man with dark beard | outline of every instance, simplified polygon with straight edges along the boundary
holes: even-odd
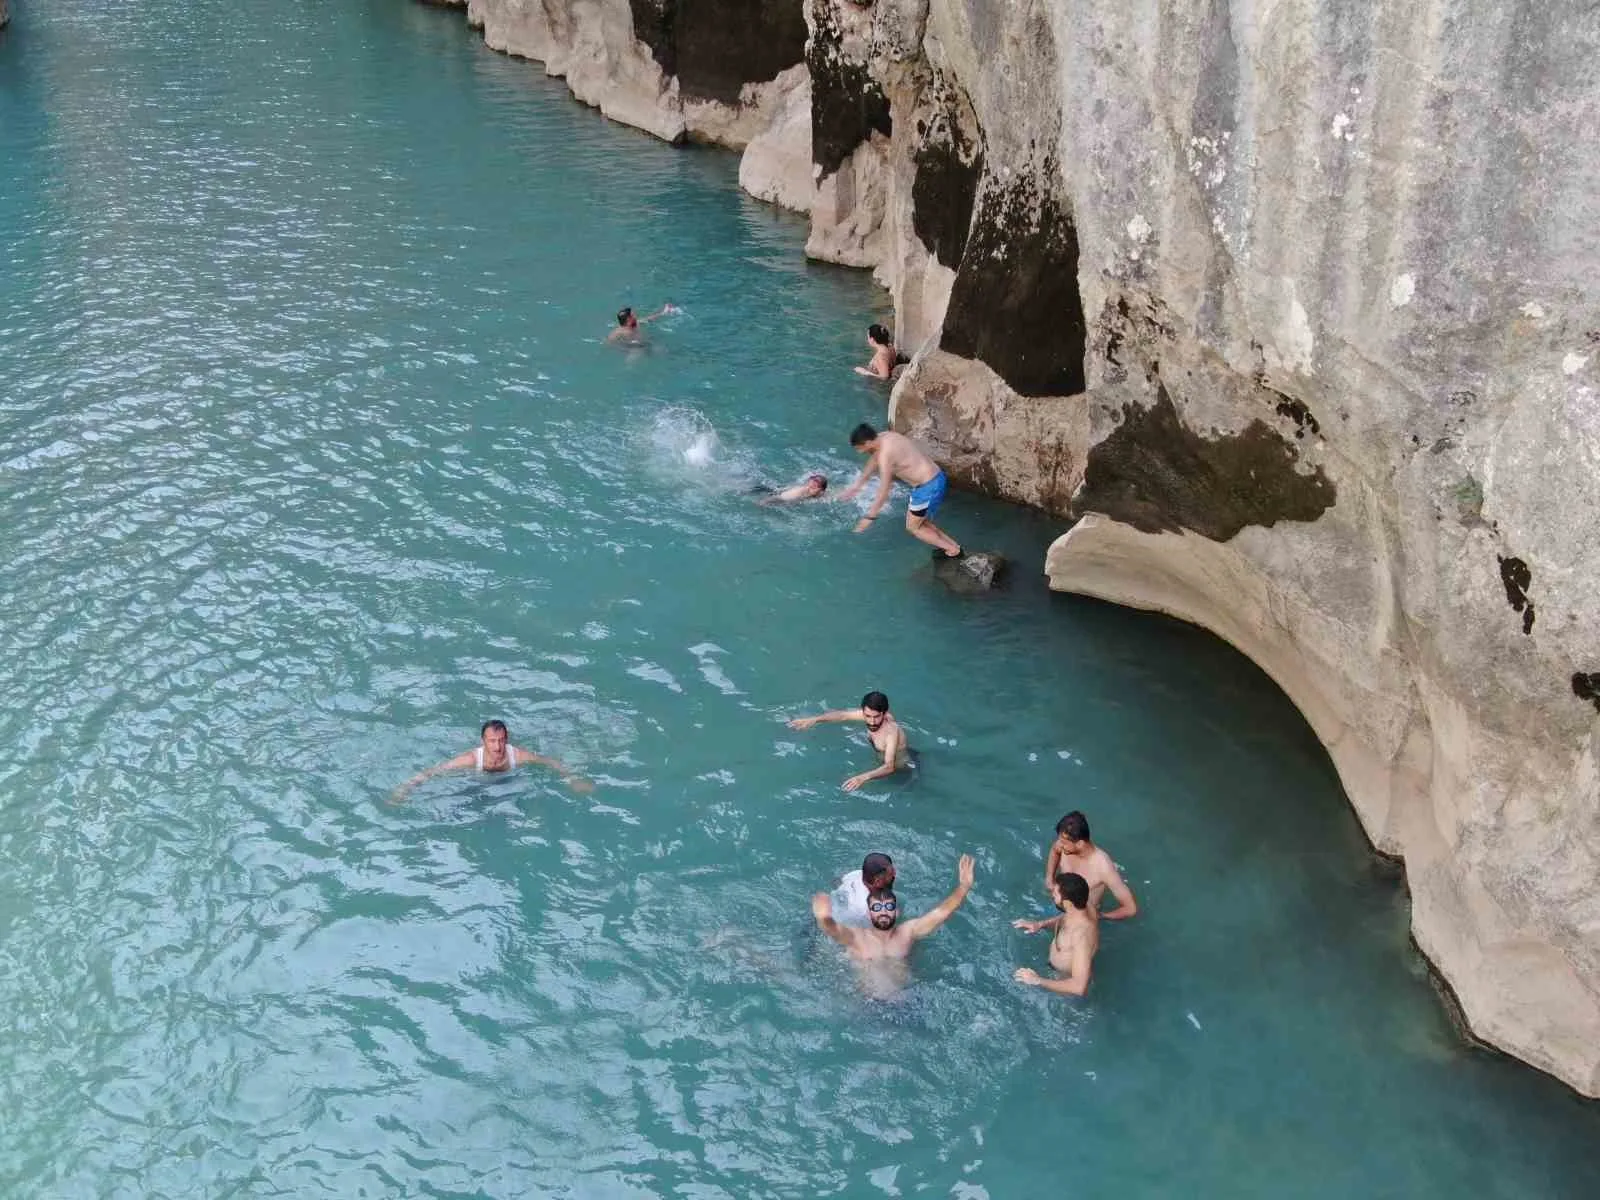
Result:
[[[817,893],[812,899],[812,911],[818,926],[823,932],[846,948],[858,969],[863,988],[871,995],[884,998],[904,987],[909,978],[908,956],[916,942],[938,930],[962,904],[974,884],[974,861],[971,855],[961,855],[958,866],[958,884],[954,891],[930,912],[902,923],[898,919],[898,902],[892,891],[884,890],[870,895],[867,907],[871,927],[859,928],[843,925],[833,918],[830,897],[825,893]]]

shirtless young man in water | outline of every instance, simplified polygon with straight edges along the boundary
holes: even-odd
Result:
[[[855,527],[855,533],[866,532],[888,501],[894,478],[907,483],[912,489],[906,516],[906,531],[940,552],[935,557],[962,558],[962,548],[931,520],[947,495],[948,482],[943,470],[909,438],[892,431],[880,433],[868,424],[861,424],[849,435],[853,449],[870,456],[859,477],[838,496],[839,501],[848,501],[861,491],[874,473],[878,475],[879,487],[872,505]]]
[[[617,313],[617,327],[608,334],[606,341],[610,343],[636,347],[645,345],[646,341],[641,325],[677,311],[674,305],[669,302],[656,312],[640,319],[631,307],[625,307]]]
[[[842,925],[833,918],[830,897],[825,893],[814,894],[812,901],[812,911],[818,926],[825,934],[845,947],[859,970],[862,985],[870,994],[881,998],[892,994],[904,986],[909,978],[908,956],[917,941],[930,935],[943,925],[965,900],[974,883],[974,860],[970,854],[961,856],[958,866],[958,886],[946,899],[925,915],[898,924],[898,901],[891,889],[874,892],[868,899],[870,928],[861,928]]]
[[[496,719],[485,722],[480,731],[481,742],[480,746],[426,769],[399,786],[391,796],[391,803],[399,803],[419,784],[442,773],[459,770],[475,770],[487,773],[506,773],[521,765],[543,765],[560,773],[569,787],[578,792],[592,791],[593,783],[571,772],[556,760],[510,745],[507,725]]]
[[[1063,915],[1042,921],[1022,919],[1013,922],[1014,927],[1031,934],[1049,928],[1055,931],[1049,953],[1050,963],[1061,978],[1046,979],[1030,968],[1018,968],[1013,979],[1022,984],[1041,987],[1056,994],[1079,996],[1086,994],[1091,980],[1093,959],[1098,948],[1099,924],[1088,910],[1090,886],[1081,876],[1071,872],[1062,872],[1053,881],[1054,898]]]
[[[865,723],[872,746],[882,755],[882,765],[846,779],[842,785],[845,791],[855,791],[864,783],[891,775],[909,765],[910,753],[902,728],[889,712],[889,700],[883,692],[873,691],[865,695],[858,710],[833,710],[812,716],[795,718],[788,722],[789,728],[804,731],[821,722],[843,722],[860,721]]]
[[[1122,920],[1136,916],[1139,910],[1135,897],[1122,878],[1110,854],[1092,842],[1088,822],[1082,812],[1072,811],[1062,818],[1056,825],[1057,838],[1050,848],[1045,868],[1046,892],[1053,892],[1054,882],[1062,872],[1070,872],[1082,877],[1089,886],[1088,912],[1093,919]],[[1102,913],[1099,907],[1108,889],[1117,902],[1117,907]]]

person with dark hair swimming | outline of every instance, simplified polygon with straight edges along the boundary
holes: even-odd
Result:
[[[511,745],[506,724],[497,718],[485,722],[480,731],[480,745],[422,771],[398,787],[391,797],[391,802],[399,803],[420,783],[446,772],[472,770],[485,773],[506,773],[522,765],[541,765],[557,771],[573,791],[586,792],[592,790],[593,784],[588,780],[570,771],[558,761]]]
[[[910,765],[910,750],[901,727],[890,713],[888,697],[880,691],[871,691],[864,696],[859,709],[832,710],[812,716],[794,718],[787,723],[791,729],[803,731],[823,722],[831,723],[860,721],[866,725],[871,744],[882,756],[882,765],[846,779],[842,785],[845,791],[856,791],[861,785],[872,780],[887,777]]]
[[[872,996],[887,997],[902,988],[909,979],[908,957],[915,943],[937,931],[963,903],[974,883],[974,860],[970,854],[963,854],[958,863],[958,885],[948,897],[928,913],[903,923],[899,922],[898,900],[891,889],[874,893],[868,900],[869,927],[861,928],[841,924],[834,919],[829,895],[818,892],[812,898],[812,912],[817,925],[826,935],[845,947],[859,971],[862,985]]]
[[[801,482],[775,492],[764,486],[758,490],[762,493],[756,503],[763,506],[769,506],[802,502],[822,498],[826,493],[828,482],[826,475],[816,472],[811,472]]]
[[[1013,922],[1014,927],[1030,934],[1051,928],[1055,933],[1049,952],[1050,963],[1060,977],[1046,980],[1031,968],[1017,968],[1013,979],[1022,984],[1041,987],[1056,994],[1085,996],[1091,980],[1093,959],[1098,948],[1099,923],[1088,911],[1090,888],[1084,877],[1072,872],[1061,872],[1052,881],[1053,898],[1062,915],[1042,921],[1019,919]]]
[[[625,306],[616,313],[617,327],[608,334],[606,342],[628,346],[644,346],[646,342],[641,326],[679,310],[670,302],[667,302],[656,312],[642,318],[636,315],[632,307]]]
[[[853,449],[869,458],[856,480],[838,495],[841,502],[850,500],[864,488],[869,478],[876,472],[879,482],[878,491],[868,511],[855,526],[855,533],[866,532],[888,501],[894,480],[898,479],[912,487],[906,517],[906,529],[911,535],[935,548],[935,558],[959,559],[963,557],[962,547],[931,520],[944,500],[949,483],[942,468],[906,436],[892,431],[880,433],[864,422],[853,429],[849,439]]]
[[[1049,849],[1045,869],[1046,892],[1053,891],[1054,882],[1063,871],[1073,873],[1087,881],[1090,891],[1087,910],[1093,919],[1124,920],[1136,916],[1139,910],[1135,897],[1124,881],[1110,855],[1091,840],[1089,826],[1085,815],[1076,810],[1065,815],[1056,825],[1057,837]],[[1100,907],[1104,895],[1108,890],[1116,900],[1118,906],[1101,914]]]
[[[909,358],[898,351],[887,328],[881,324],[872,324],[868,330],[867,341],[874,351],[868,365],[853,368],[856,373],[873,378],[890,379],[896,367],[909,362]]]
[[[835,887],[833,896],[836,904],[853,923],[866,923],[869,916],[869,902],[879,893],[892,892],[897,873],[888,854],[873,852],[865,856],[860,870],[849,872],[841,878]]]

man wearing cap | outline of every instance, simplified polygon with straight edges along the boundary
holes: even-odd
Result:
[[[889,856],[880,852],[866,854],[859,871],[846,873],[838,882],[833,893],[834,908],[840,919],[852,924],[865,925],[869,923],[869,900],[873,894],[891,891],[895,881],[895,869]]]

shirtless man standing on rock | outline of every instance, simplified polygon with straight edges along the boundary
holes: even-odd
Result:
[[[908,956],[917,941],[932,934],[945,923],[964,902],[974,883],[974,859],[970,854],[961,856],[958,866],[958,886],[946,899],[925,915],[898,924],[898,901],[891,889],[873,893],[868,902],[870,928],[861,928],[842,925],[833,918],[830,897],[825,893],[816,893],[812,900],[812,911],[818,926],[825,934],[845,947],[858,969],[863,987],[869,994],[879,998],[890,996],[905,986],[909,978]]]
[[[1092,975],[1092,962],[1098,947],[1099,925],[1088,909],[1090,886],[1079,874],[1063,871],[1055,877],[1052,889],[1056,904],[1063,911],[1060,916],[1041,921],[1025,919],[1014,920],[1013,926],[1031,934],[1048,928],[1055,931],[1049,953],[1050,963],[1060,977],[1047,980],[1030,968],[1018,968],[1013,979],[1022,984],[1041,987],[1056,994],[1079,996],[1086,994]]]
[[[1055,883],[1062,872],[1073,873],[1085,880],[1089,888],[1088,911],[1091,919],[1122,920],[1134,917],[1139,911],[1135,897],[1122,878],[1110,855],[1092,842],[1087,818],[1080,811],[1072,811],[1062,818],[1056,825],[1057,838],[1050,848],[1045,868],[1045,889],[1053,894]],[[1099,907],[1108,889],[1118,903],[1117,907],[1102,914]]]
[[[948,480],[942,469],[910,439],[893,431],[880,433],[864,422],[853,430],[849,440],[854,449],[869,456],[858,478],[837,497],[841,501],[848,501],[861,491],[875,471],[879,479],[878,492],[868,511],[855,526],[855,533],[865,532],[889,500],[893,480],[900,479],[912,488],[906,516],[906,529],[911,535],[935,548],[935,558],[961,559],[964,553],[960,545],[934,523],[932,518],[942,504],[948,489]]]
[[[795,718],[788,722],[789,728],[804,731],[821,722],[841,722],[862,721],[866,726],[871,744],[883,756],[881,765],[873,769],[850,777],[842,783],[845,791],[854,791],[866,782],[891,775],[910,765],[910,751],[902,729],[889,712],[889,700],[880,690],[865,694],[858,710],[832,710],[812,716]]]

